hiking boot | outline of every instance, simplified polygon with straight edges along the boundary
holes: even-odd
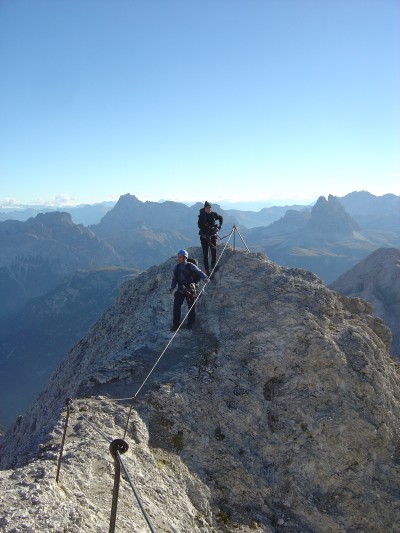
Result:
[[[175,326],[173,325],[170,329],[171,332],[173,332],[177,331],[179,326]]]
[[[188,322],[185,326],[186,329],[191,330],[193,326],[193,324],[189,323]]]

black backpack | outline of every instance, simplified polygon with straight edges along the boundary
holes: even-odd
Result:
[[[201,279],[199,275],[191,270],[190,269],[190,273],[192,277],[193,281],[196,285],[198,285]],[[195,264],[198,268],[198,262],[196,259],[192,258],[187,258],[187,263],[190,263]]]

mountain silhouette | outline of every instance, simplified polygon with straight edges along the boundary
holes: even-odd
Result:
[[[366,191],[359,191],[350,193],[339,199],[341,203],[349,214],[365,229],[379,231],[385,231],[399,233],[400,229],[400,197],[393,194],[386,194],[382,196],[376,196]]]
[[[261,249],[273,260],[285,266],[306,268],[317,274],[327,283],[331,282],[374,250],[383,245],[396,246],[400,244],[400,233],[385,233],[365,230],[347,213],[336,197],[329,195],[327,200],[321,196],[310,211],[300,211],[290,210],[279,220],[265,228],[254,228],[250,230],[243,230],[244,237],[252,249]]]
[[[175,254],[179,249],[191,246],[199,241],[197,222],[198,213],[203,204],[198,203],[190,207],[180,203],[167,201],[163,202],[142,202],[133,195],[127,194],[120,197],[114,208],[107,213],[97,225],[91,227],[97,236],[112,246],[124,260],[124,264],[129,267],[143,269],[158,263]],[[217,205],[212,207],[224,216],[224,225],[232,227],[234,220]]]

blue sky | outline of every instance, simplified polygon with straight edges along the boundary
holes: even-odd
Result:
[[[327,194],[342,196],[355,190],[367,190],[373,194],[400,193],[400,5],[397,0],[184,0],[108,0],[0,0],[0,204],[27,203],[56,203],[69,205],[115,199],[128,192],[143,200],[209,201],[221,203],[252,201],[259,204],[306,203]]]

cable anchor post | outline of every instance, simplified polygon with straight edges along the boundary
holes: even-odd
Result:
[[[246,243],[245,243],[241,233],[240,232],[236,226],[233,226],[234,231],[233,240],[233,250],[235,250],[235,234],[237,233],[239,236],[244,246],[248,252],[250,252],[249,248]]]
[[[110,444],[109,450],[113,458],[114,462],[115,471],[114,472],[114,481],[111,512],[110,520],[109,533],[115,533],[115,528],[118,502],[120,479],[121,467],[119,458],[119,454],[125,453],[129,448],[128,444],[125,440],[121,439],[114,439]]]
[[[70,412],[70,407],[72,403],[72,399],[70,398],[66,398],[65,402],[67,409],[66,417],[64,427],[63,434],[60,451],[57,468],[56,479],[57,484],[59,481],[59,477],[60,471],[63,452],[66,435],[68,424]]]

